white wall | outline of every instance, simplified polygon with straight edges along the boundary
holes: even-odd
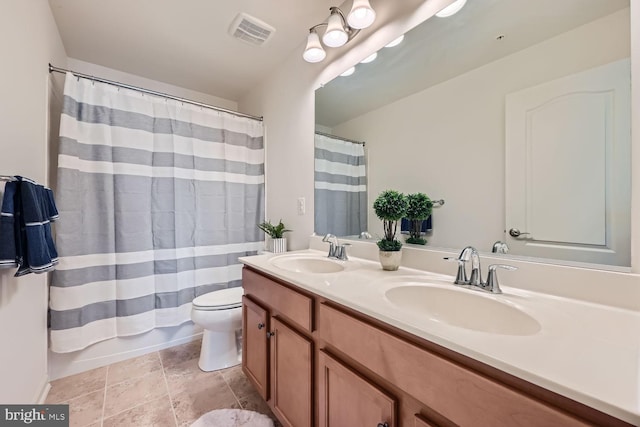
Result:
[[[238,106],[237,102],[223,98],[154,80],[87,62],[72,58],[68,58],[68,69],[77,72],[106,79],[171,95],[215,106],[231,110],[236,111]]]
[[[435,199],[445,199],[445,206],[433,210],[434,230],[429,238],[429,246],[459,248],[470,245],[489,253],[495,240],[504,240],[505,212],[505,96],[516,91],[630,56],[630,16],[627,8],[461,75],[334,127],[332,133],[350,138],[367,141],[368,159],[369,231],[376,235],[382,235],[382,227],[371,207],[376,196],[386,189],[394,189],[407,193],[424,192]]]
[[[49,61],[65,65],[66,55],[47,1],[3,0],[0,4],[0,51],[3,59],[0,71],[0,174],[26,176],[42,183],[47,183],[49,116],[60,112],[59,100],[60,79],[49,75],[47,68]],[[0,270],[0,403],[36,403],[43,399],[48,389],[47,366],[47,315],[48,299],[46,275],[29,275],[16,279],[12,270]]]
[[[176,327],[155,329],[147,333],[129,337],[117,338],[97,343],[81,351],[60,354],[49,351],[49,374],[52,380],[106,365],[150,352],[169,347],[193,340],[201,336],[203,330],[190,322]],[[229,100],[156,81],[68,57],[67,68],[77,72],[131,85],[236,111],[238,106],[236,102]],[[56,167],[57,147],[52,144],[51,162],[54,176]]]

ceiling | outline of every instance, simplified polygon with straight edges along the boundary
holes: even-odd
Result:
[[[309,28],[325,20],[329,14],[329,7],[337,5],[334,0],[281,0],[275,1],[253,0],[49,0],[64,46],[69,57],[238,102],[243,95],[254,87],[296,49],[302,50]],[[238,12],[246,12],[277,29],[271,39],[259,47],[242,42],[230,36],[227,31]]]
[[[353,75],[346,77],[338,77],[316,91],[316,123],[331,128],[346,121],[496,60],[629,6],[629,0],[470,0],[459,13],[449,18],[431,18],[407,33],[403,42],[396,47],[380,49],[377,60],[367,64],[358,64]],[[504,35],[503,39],[495,40],[500,35]]]

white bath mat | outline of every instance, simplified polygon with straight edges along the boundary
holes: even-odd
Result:
[[[206,413],[193,423],[190,427],[274,427],[273,420],[265,415],[252,411],[237,409],[218,409]]]

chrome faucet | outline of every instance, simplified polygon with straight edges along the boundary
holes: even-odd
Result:
[[[346,247],[351,245],[348,243],[339,244],[336,236],[332,234],[326,234],[322,241],[330,244],[328,254],[328,258],[333,258],[344,261],[348,260],[347,252]]]
[[[489,270],[487,278],[487,281],[484,286],[486,287],[489,292],[496,293],[498,294],[502,292],[499,286],[498,278],[496,270],[498,268],[500,268],[512,271],[518,268],[513,266],[508,265],[498,264],[493,264],[489,266]]]
[[[470,246],[471,274],[469,280],[469,285],[476,286],[482,286],[482,276],[481,271],[480,260],[479,255],[476,249]]]
[[[338,241],[336,236],[332,234],[327,234],[323,237],[322,241],[330,244],[328,255],[329,258],[334,258],[336,253],[336,249],[338,245]]]
[[[454,284],[460,286],[471,289],[481,290],[487,292],[498,294],[502,293],[499,285],[497,273],[497,268],[509,270],[517,270],[517,267],[500,264],[493,264],[489,266],[489,270],[486,283],[482,281],[482,277],[479,254],[474,247],[468,246],[463,249],[457,258],[449,257],[443,259],[458,263],[458,270]],[[467,280],[466,267],[466,263],[471,260],[471,275]]]
[[[458,257],[459,258],[447,257],[443,258],[448,261],[458,262],[458,269],[456,277],[454,284],[459,285],[465,285],[469,283],[466,272],[466,262],[470,260],[470,256],[471,252],[476,250],[473,247],[469,246],[463,249]]]
[[[335,252],[335,258],[342,261],[347,261],[348,259],[346,248],[346,247],[352,245],[349,243],[342,243],[337,246]]]
[[[492,253],[499,253],[506,254],[509,252],[509,248],[507,244],[501,241],[497,241],[493,244],[492,249]]]

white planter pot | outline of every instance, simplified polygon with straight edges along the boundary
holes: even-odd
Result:
[[[287,238],[270,238],[268,241],[268,251],[272,252],[273,253],[282,253],[287,251]]]
[[[379,251],[379,257],[383,270],[391,271],[395,271],[399,268],[401,261],[402,251]]]

